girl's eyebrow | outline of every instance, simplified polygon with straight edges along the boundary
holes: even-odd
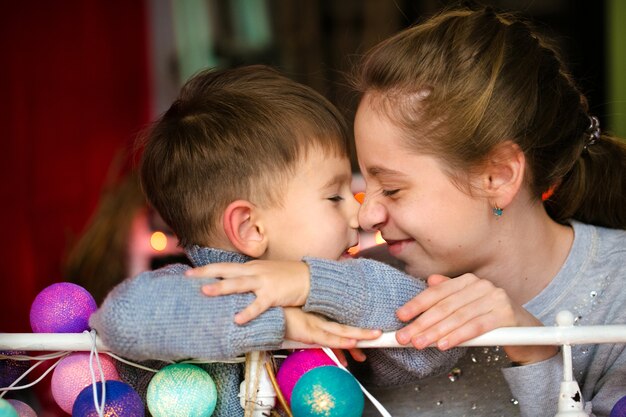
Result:
[[[404,174],[398,171],[391,169],[379,166],[373,166],[367,168],[367,171],[370,175],[374,177],[385,176],[403,176]]]

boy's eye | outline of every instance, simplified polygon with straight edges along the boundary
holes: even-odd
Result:
[[[328,200],[335,202],[339,202],[344,200],[344,198],[343,197],[339,195],[334,195],[336,196],[329,197]]]
[[[398,189],[390,190],[385,190],[383,189],[381,193],[382,193],[383,196],[387,197],[392,196],[398,192],[399,191]]]

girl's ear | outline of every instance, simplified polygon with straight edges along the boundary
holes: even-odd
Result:
[[[504,142],[496,147],[489,156],[483,174],[483,188],[489,200],[494,207],[506,208],[513,200],[518,193],[523,184],[526,166],[524,153],[517,144],[509,140]]]
[[[223,221],[223,227],[226,235],[230,242],[238,252],[254,258],[258,258],[262,256],[267,249],[267,238],[261,223],[258,218],[256,207],[251,202],[244,200],[236,200],[228,205],[224,212]]]

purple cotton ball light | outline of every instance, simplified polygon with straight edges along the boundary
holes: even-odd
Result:
[[[287,357],[281,365],[276,375],[278,385],[286,401],[290,403],[293,389],[300,377],[310,370],[317,367],[324,366],[336,366],[333,360],[321,349],[308,349],[294,352],[287,356]]]
[[[144,417],[145,413],[145,408],[141,398],[137,392],[127,384],[120,381],[109,380],[105,382],[106,391],[105,404],[103,414],[107,416]],[[90,385],[82,390],[77,397],[72,408],[72,417],[98,417],[98,413],[95,406],[93,395],[93,387]],[[99,403],[101,399],[102,391],[102,382],[96,382],[96,388],[97,398]]]
[[[89,329],[88,321],[91,314],[97,309],[97,305],[91,294],[81,286],[66,282],[51,284],[41,291],[33,301],[30,312],[30,322],[33,332],[38,333],[80,333]]]
[[[19,417],[37,417],[36,413],[30,406],[25,403],[21,401],[12,399],[8,399],[7,401],[15,408]]]
[[[626,395],[616,402],[616,403],[612,409],[609,417],[626,417]]]
[[[54,370],[51,381],[51,389],[54,400],[65,412],[71,414],[74,401],[81,391],[86,387],[92,385],[92,378],[90,370],[90,354],[87,352],[77,352],[69,355],[61,360],[57,367]],[[99,355],[101,365],[106,380],[119,380],[119,376],[114,363],[113,359],[106,355]],[[100,374],[95,357],[93,363],[95,377],[98,382],[101,378]]]

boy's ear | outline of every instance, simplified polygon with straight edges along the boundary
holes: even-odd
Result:
[[[262,227],[258,221],[257,211],[254,205],[248,201],[244,200],[236,200],[228,205],[224,212],[223,221],[223,227],[226,235],[230,242],[238,252],[254,258],[259,258],[264,254],[267,248],[267,240]]]
[[[526,164],[524,153],[518,145],[511,141],[506,141],[494,148],[487,161],[486,168],[483,175],[483,187],[489,200],[492,204],[505,209],[513,200],[518,193],[523,184]]]

